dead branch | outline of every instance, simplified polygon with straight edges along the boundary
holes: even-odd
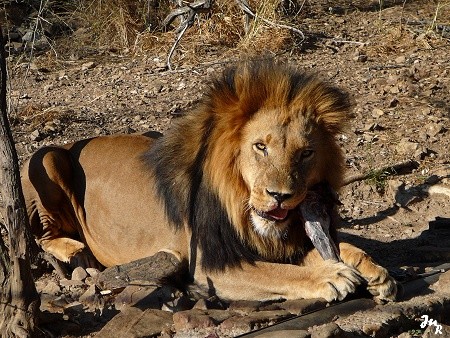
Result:
[[[236,0],[237,4],[246,15],[251,17],[256,20],[260,20],[271,26],[280,28],[287,29],[301,36],[301,42],[305,41],[305,36],[303,32],[296,28],[291,26],[282,24],[278,24],[262,17],[256,14],[249,6],[247,1],[245,0]]]
[[[8,113],[6,96],[7,86],[7,74],[4,42],[2,31],[0,26],[0,76],[1,80],[0,93],[0,182],[5,206],[5,223],[7,230],[9,247],[7,247],[0,235],[0,295],[0,337],[40,337],[36,324],[36,316],[39,312],[40,300],[32,277],[29,256],[29,246],[30,240],[28,219],[21,185],[17,153],[14,147],[14,143],[8,119]]]
[[[170,24],[178,17],[182,18],[181,22],[179,26],[176,30],[177,36],[175,41],[168,55],[166,64],[168,69],[172,71],[171,63],[171,59],[175,50],[186,30],[192,26],[194,22],[196,16],[200,13],[206,13],[210,11],[215,0],[200,0],[187,5],[177,9],[171,12],[164,20],[162,24],[163,29],[167,29]]]
[[[418,168],[419,164],[416,160],[408,160],[407,161],[396,164],[383,167],[378,169],[372,170],[368,173],[358,174],[347,177],[344,179],[343,186],[348,185],[357,181],[362,181],[367,179],[371,177],[376,173],[381,173],[392,176],[398,175],[400,171],[405,170],[411,171],[414,169]]]

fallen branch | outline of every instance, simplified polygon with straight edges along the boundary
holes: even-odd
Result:
[[[162,24],[163,29],[167,29],[170,24],[178,17],[180,16],[183,18],[179,26],[176,30],[177,36],[175,41],[169,52],[166,63],[167,68],[172,71],[171,63],[171,59],[175,50],[186,30],[192,26],[194,22],[196,15],[200,13],[204,13],[209,12],[212,7],[214,0],[200,0],[187,5],[177,9],[171,12],[164,20]]]
[[[358,174],[347,177],[344,179],[343,186],[353,183],[357,181],[362,181],[370,178],[374,176],[374,173],[382,173],[386,175],[392,175],[390,176],[398,175],[398,172],[402,170],[410,170],[418,168],[419,164],[416,160],[408,160],[407,161],[392,165],[373,170],[367,173],[362,174]]]

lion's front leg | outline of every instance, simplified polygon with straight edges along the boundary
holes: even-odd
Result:
[[[243,263],[241,267],[227,269],[226,271],[206,274],[201,273],[194,278],[200,286],[208,288],[208,292],[213,292],[223,299],[238,300],[264,300],[314,298],[324,298],[328,301],[341,300],[354,291],[362,280],[356,270],[343,263],[335,263],[322,261],[314,266],[299,266],[288,264],[283,264],[260,262],[253,264]]]
[[[368,285],[367,287],[369,292],[374,295],[376,300],[385,301],[392,301],[396,299],[397,289],[396,281],[391,277],[386,269],[375,263],[371,257],[361,249],[347,243],[340,243],[339,247],[340,251],[340,255],[344,263],[353,267],[358,270],[361,275],[366,281]]]

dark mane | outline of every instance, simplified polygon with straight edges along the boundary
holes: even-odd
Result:
[[[239,266],[243,262],[253,263],[257,260],[275,260],[279,262],[290,262],[302,257],[304,248],[308,245],[302,226],[292,232],[292,237],[285,241],[257,238],[250,234],[241,202],[248,193],[248,189],[236,169],[241,139],[240,130],[263,105],[278,107],[293,105],[300,107],[295,111],[302,111],[329,133],[331,139],[345,125],[350,105],[347,94],[332,86],[322,82],[313,76],[299,72],[273,61],[249,62],[225,70],[220,78],[212,82],[203,102],[198,109],[175,121],[169,131],[155,142],[144,158],[155,178],[157,193],[164,205],[166,217],[175,229],[182,230],[186,223],[192,233],[191,254],[199,247],[202,253],[201,265],[204,270],[223,270],[227,267]],[[323,177],[334,189],[339,184],[343,157],[339,153],[330,165],[334,168],[334,182],[328,177]],[[230,186],[237,191],[226,191]],[[307,109],[309,103],[314,109]],[[235,215],[243,215],[241,220]]]
[[[190,244],[199,245],[202,251],[202,267],[206,270],[223,270],[227,267],[239,266],[243,260],[251,263],[260,258],[257,254],[242,242],[230,221],[227,213],[215,192],[211,190],[203,176],[203,166],[208,147],[208,140],[215,123],[213,119],[206,119],[202,127],[203,133],[200,137],[199,148],[193,161],[185,166],[180,165],[179,159],[187,157],[181,146],[184,141],[182,130],[186,127],[185,123],[176,123],[170,131],[163,137],[157,140],[144,159],[154,173],[157,191],[164,204],[166,216],[170,222],[176,229],[181,230],[186,222],[191,230],[193,239]]]

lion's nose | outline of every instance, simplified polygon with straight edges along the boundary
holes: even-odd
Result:
[[[293,196],[293,194],[270,191],[267,189],[266,188],[266,192],[271,196],[279,203],[281,203],[286,200]]]

